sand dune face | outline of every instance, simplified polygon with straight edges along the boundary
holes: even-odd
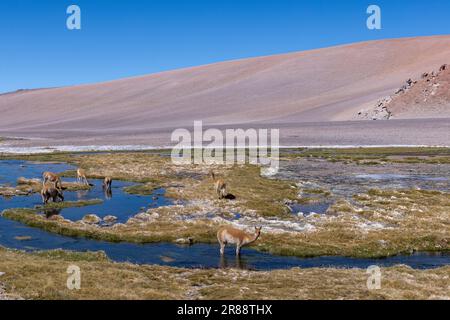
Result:
[[[450,61],[450,36],[438,36],[369,42],[310,51],[227,62],[204,66],[103,83],[59,88],[35,90],[0,95],[0,134],[46,137],[57,135],[75,137],[78,133],[98,135],[117,135],[121,132],[139,132],[190,126],[194,120],[201,120],[207,125],[254,124],[298,124],[304,122],[320,122],[354,120],[358,110],[397,89],[406,79],[419,77],[424,70],[433,70]]]

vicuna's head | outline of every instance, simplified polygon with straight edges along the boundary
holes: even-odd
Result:
[[[255,225],[255,232],[258,237],[261,233],[261,231],[262,227],[256,227]]]

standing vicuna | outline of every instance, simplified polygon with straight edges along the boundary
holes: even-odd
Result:
[[[216,179],[215,175],[213,171],[210,172],[210,173],[213,181],[215,190],[220,200],[226,197],[227,196],[227,192],[226,190],[227,186],[223,179]]]
[[[106,191],[111,191],[112,185],[112,179],[109,177],[105,177],[103,183],[103,190]]]
[[[262,227],[255,227],[255,234],[250,234],[238,229],[228,226],[226,226],[219,229],[217,233],[217,238],[219,242],[220,246],[220,252],[222,256],[224,253],[225,247],[228,243],[232,244],[236,244],[236,255],[239,256],[241,248],[248,245],[253,243],[259,238],[261,231]]]
[[[85,170],[78,168],[77,171],[77,181],[86,185],[89,185],[89,183],[87,179]]]
[[[44,172],[43,175],[43,186],[44,188],[47,182],[51,182],[54,184],[54,188],[62,190],[62,186],[61,179],[57,174],[50,172]]]

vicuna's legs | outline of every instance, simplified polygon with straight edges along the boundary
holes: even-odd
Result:
[[[236,256],[240,256],[240,253],[242,245],[241,244],[237,244],[236,247]]]
[[[82,184],[89,185],[89,183],[86,177],[87,176],[81,176],[78,178],[78,182]]]
[[[220,242],[220,254],[223,255],[224,255],[225,251],[225,249],[226,243],[224,242]]]
[[[89,183],[86,176],[86,171],[80,168],[77,171],[77,179],[78,183],[82,184],[89,185]]]

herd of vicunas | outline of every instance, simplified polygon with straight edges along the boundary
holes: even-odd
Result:
[[[228,244],[236,244],[236,255],[239,256],[242,247],[252,244],[260,237],[261,231],[261,227],[255,227],[255,233],[251,234],[239,229],[229,226],[222,226],[217,233],[217,239],[220,245],[220,254],[224,256],[225,250],[225,246]],[[43,185],[41,193],[43,203],[46,204],[51,200],[56,203],[59,200],[64,201],[63,188],[61,178],[58,174],[51,172],[43,172]],[[227,185],[223,179],[217,178],[213,171],[209,172],[213,182],[214,189],[219,199],[224,199],[227,195]],[[85,185],[89,185],[86,174],[84,169],[79,168],[77,171],[77,182]],[[105,177],[103,181],[103,190],[106,192],[111,192],[112,180],[110,177]]]

